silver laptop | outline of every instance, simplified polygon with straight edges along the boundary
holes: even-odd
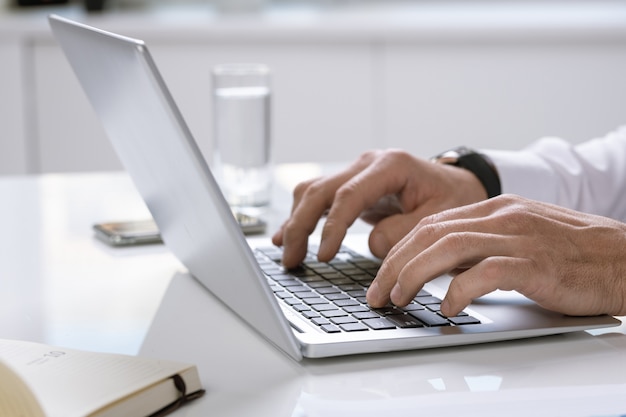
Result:
[[[364,300],[365,291],[376,272],[377,260],[345,247],[338,257],[328,264],[319,264],[312,253],[298,270],[286,271],[279,266],[280,250],[266,241],[246,240],[158,71],[143,41],[107,32],[53,15],[49,20],[53,31],[101,121],[116,152],[146,203],[161,232],[164,242],[197,280],[265,338],[294,359],[310,358],[438,347],[523,338],[618,325],[619,321],[611,317],[568,317],[544,310],[516,293],[496,292],[475,301],[459,317],[447,319],[438,314],[438,304],[445,293],[448,278],[442,277],[429,284],[405,310],[391,306],[371,311]]]

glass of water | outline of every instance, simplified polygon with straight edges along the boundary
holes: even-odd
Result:
[[[235,63],[218,65],[212,71],[214,101],[214,171],[218,182],[229,204],[240,212],[255,212],[270,204],[271,184],[270,149],[271,141],[271,89],[270,83],[271,73],[267,66],[260,64]]]

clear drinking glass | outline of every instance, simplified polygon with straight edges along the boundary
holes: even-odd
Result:
[[[219,184],[229,204],[240,211],[244,212],[257,210],[269,205],[271,190],[270,148],[271,144],[271,100],[270,71],[267,66],[260,64],[222,64],[215,67],[212,72],[214,96],[214,170]]]

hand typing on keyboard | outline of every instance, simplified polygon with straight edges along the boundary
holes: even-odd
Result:
[[[340,248],[349,226],[360,217],[374,225],[368,242],[372,253],[385,260],[367,291],[367,301],[373,308],[382,308],[390,302],[399,307],[410,304],[425,283],[444,273],[451,273],[454,277],[439,310],[443,316],[454,316],[474,299],[497,289],[516,290],[546,308],[572,315],[626,315],[626,223],[510,195],[503,195],[488,199],[488,188],[483,178],[471,168],[432,163],[415,158],[404,152],[392,150],[368,152],[345,170],[335,175],[302,183],[295,189],[292,215],[273,236],[273,243],[283,247],[282,264],[289,268],[297,266],[306,256],[308,236],[314,231],[318,221],[327,213],[318,254],[318,261],[330,261]],[[607,205],[596,198],[584,207],[599,210]],[[518,174],[532,173],[534,165],[517,165]],[[615,209],[612,214],[624,221],[626,212]],[[606,140],[592,143],[597,148],[614,142]],[[560,170],[555,181],[561,181],[566,173]],[[626,144],[626,128],[620,138]],[[579,193],[571,199],[576,202],[581,198]],[[615,202],[616,207],[626,207],[623,203]],[[604,180],[609,183],[614,182],[612,177]]]
[[[497,289],[515,290],[548,309],[572,315],[626,314],[624,295],[626,288],[626,256],[623,249],[626,245],[626,224],[603,217],[578,212],[512,195],[504,195],[480,203],[442,212],[424,219],[398,244],[391,250],[368,291],[367,300],[374,307],[384,305],[390,301],[399,306],[406,305],[426,282],[446,272],[452,272],[455,276],[441,305],[441,312],[447,316],[453,316],[470,304],[472,300]]]
[[[306,256],[308,236],[312,233],[320,219],[327,213],[318,255],[320,261],[328,261],[336,254],[349,226],[359,217],[375,225],[370,236],[370,248],[373,254],[381,258],[424,217],[448,208],[464,205],[485,199],[487,195],[481,184],[471,172],[456,167],[432,163],[412,156],[404,152],[392,150],[388,151],[374,151],[363,154],[357,161],[345,170],[333,176],[311,180],[301,184],[294,190],[294,201],[291,216],[273,236],[273,243],[284,247],[283,264],[288,267],[296,267]]]

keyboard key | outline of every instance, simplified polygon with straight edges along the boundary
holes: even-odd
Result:
[[[319,298],[319,295],[314,292],[310,290],[308,291],[302,291],[294,293],[294,295],[301,299],[305,300],[306,299],[315,299]]]
[[[336,305],[343,308],[343,307],[356,306],[360,305],[360,303],[356,300],[349,298],[345,299],[336,300],[334,303]]]
[[[438,326],[447,326],[451,324],[444,318],[435,313],[428,310],[419,310],[417,311],[410,311],[407,313],[414,317],[429,327]]]
[[[425,308],[425,307],[419,304],[415,303],[411,303],[401,309],[408,312],[409,311],[424,310]]]
[[[369,310],[368,311],[362,312],[355,312],[354,311],[353,316],[361,320],[365,319],[378,318],[381,316]]]
[[[371,275],[364,272],[354,274],[350,275],[350,278],[362,284],[366,282],[368,286],[373,280],[373,278]]]
[[[294,270],[289,270],[289,273],[294,276],[301,278],[306,277],[318,277],[319,275],[312,270],[303,268],[299,268]]]
[[[372,260],[362,257],[357,258],[359,259],[354,259],[350,262],[358,266],[359,268],[364,269],[378,268],[379,266],[380,265],[376,262]]]
[[[320,312],[332,310],[336,310],[337,308],[335,305],[331,304],[326,301],[323,302],[325,303],[319,304],[313,304],[311,305],[313,309]]]
[[[296,282],[300,283],[299,282],[294,280],[294,276],[289,274],[282,273],[279,273],[275,274],[268,274],[272,280],[280,282],[280,281],[288,281],[290,280]],[[281,283],[281,285],[285,285],[282,282]]]
[[[404,314],[400,315],[390,315],[385,317],[399,328],[414,328],[423,327],[423,323],[418,320],[412,316],[408,314]]]
[[[333,268],[325,264],[322,264],[322,266],[312,267],[310,268],[318,274],[323,276],[326,274],[338,274],[336,270]]]
[[[348,292],[346,293],[355,298],[361,297],[365,297],[366,295],[366,290],[364,289],[360,289],[362,290],[356,290],[346,291]]]
[[[362,322],[374,330],[395,329],[396,327],[393,323],[385,318],[381,317],[378,318],[368,319],[363,320]]]
[[[423,305],[436,304],[441,304],[442,300],[436,297],[432,296],[417,296],[416,298],[415,296],[415,301]]]
[[[477,319],[471,316],[467,315],[468,316],[462,316],[452,317],[448,319],[454,324],[457,325],[476,324],[480,324],[480,320]]]
[[[292,294],[286,291],[279,291],[274,293],[277,297],[282,299],[289,298],[293,295]]]
[[[335,324],[338,325],[352,323],[356,323],[359,321],[358,320],[351,316],[339,316],[341,317],[336,317],[330,318],[330,321]]]
[[[308,284],[316,282],[326,282],[322,277],[316,274],[312,274],[308,276],[297,276],[300,281]]]
[[[323,294],[340,293],[341,291],[341,290],[333,286],[329,286],[331,287],[324,287],[316,289],[316,290],[319,294]]]
[[[325,324],[327,325],[322,325],[320,326],[325,332],[330,333],[337,333],[341,332],[341,329],[338,327],[332,324]]]
[[[317,325],[320,326],[328,324],[330,324],[330,322],[328,319],[321,317],[315,317],[317,318],[312,318],[311,321],[312,322]]]
[[[289,279],[282,279],[277,281],[278,284],[286,288],[293,286],[300,286],[303,284],[300,282],[292,277]]]
[[[436,313],[440,313],[441,304],[427,304],[429,305],[425,305],[425,306],[427,309]]]
[[[282,300],[289,305],[294,306],[292,305],[300,304],[302,301],[296,298],[286,298]]]
[[[342,293],[331,293],[333,294],[328,294],[325,296],[328,300],[333,301],[347,299],[351,298],[346,294]]]
[[[358,268],[354,267],[351,267],[349,268],[340,269],[342,273],[348,276],[352,276],[353,275],[362,273],[362,270]]]
[[[302,299],[302,302],[309,305],[314,306],[315,309],[317,305],[330,305],[327,300],[326,300],[321,297],[312,297],[310,298]]]
[[[331,310],[321,311],[321,315],[327,318],[337,317],[341,316],[345,316],[348,314],[344,311],[339,309],[335,309]]]
[[[305,318],[310,319],[316,318],[320,317],[320,314],[318,312],[311,310],[307,310],[309,311],[304,311],[301,313]]]
[[[391,305],[389,305],[381,308],[371,309],[374,311],[379,314],[383,316],[390,315],[402,314],[403,312],[398,307]]]
[[[286,287],[286,288],[288,291],[293,293],[300,292],[311,292],[311,289],[303,285],[293,285],[291,286]]]
[[[311,288],[317,289],[320,288],[328,287],[332,287],[332,284],[328,281],[324,280],[323,278],[319,277],[321,280],[322,281],[308,282],[307,281],[307,285]]]
[[[347,332],[360,331],[364,331],[368,330],[368,327],[361,323],[357,322],[358,323],[351,323],[340,325],[341,329]]]
[[[357,313],[370,312],[369,308],[361,304],[357,304],[359,305],[345,306],[343,308],[344,310],[349,313]],[[376,313],[371,313],[374,314]]]
[[[333,270],[332,272],[320,273],[321,276],[325,279],[333,281],[338,280],[346,279],[346,276],[342,274],[339,272]]]
[[[356,269],[353,263],[342,261],[332,261],[328,263],[333,266],[336,270],[342,271],[346,270],[353,271]]]
[[[364,291],[364,289],[362,285],[356,284],[352,281],[350,279],[350,283],[343,284],[339,284],[335,283],[336,287],[337,286],[343,291],[347,293],[354,292],[358,292],[359,294]]]

